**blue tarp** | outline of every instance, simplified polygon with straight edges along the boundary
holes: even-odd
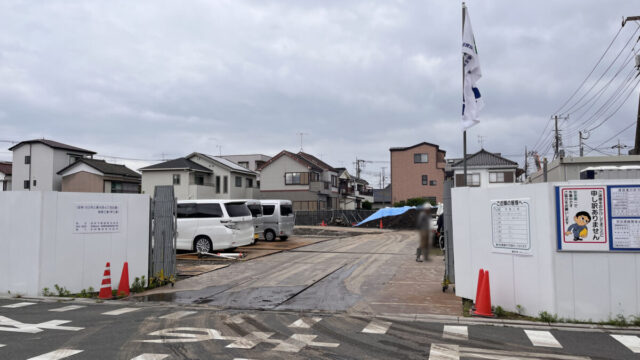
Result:
[[[389,207],[381,209],[376,212],[364,220],[354,226],[359,226],[370,221],[380,219],[384,217],[395,216],[403,214],[408,211],[412,209],[416,209],[416,207],[410,206],[406,206],[402,207]]]

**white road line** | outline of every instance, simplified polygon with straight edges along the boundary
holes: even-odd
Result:
[[[2,307],[7,308],[18,308],[28,306],[36,304],[32,302],[18,302],[20,303],[15,303],[7,305],[2,306]]]
[[[630,335],[611,335],[613,338],[621,343],[630,350],[635,353],[640,353],[640,339],[638,336]]]
[[[390,322],[381,321],[377,320],[372,320],[362,331],[362,333],[381,334],[385,334],[388,330],[392,323]]]
[[[144,353],[146,354],[142,354],[136,357],[131,359],[132,360],[161,360],[166,358],[170,356],[166,354],[160,354]]]
[[[445,339],[464,340],[468,340],[468,327],[466,326],[453,326],[445,325],[443,331],[443,338]]]
[[[3,347],[5,347],[7,345],[1,344],[0,343],[0,348]]]
[[[184,317],[197,313],[196,311],[179,311],[172,313],[159,317],[162,319],[177,320]]]
[[[244,317],[247,316],[253,318],[255,318],[255,315],[252,314],[248,315],[239,314],[227,318],[224,322],[227,324],[240,324],[245,322],[245,321]]]
[[[590,360],[590,358],[585,356],[578,356],[566,355],[543,353],[521,352],[487,349],[477,348],[459,347],[459,356],[466,358],[476,358],[483,359],[502,360],[525,359],[545,359],[568,360]],[[452,345],[446,345],[440,344],[440,346],[454,346]]]
[[[115,316],[131,312],[141,309],[139,308],[130,308],[124,307],[126,308],[122,308],[115,310],[103,313],[101,314],[104,315],[108,315]]]
[[[301,318],[297,320],[288,326],[288,327],[295,328],[309,328],[314,324],[322,320],[322,318],[320,317],[314,317],[312,318]]]
[[[459,352],[458,345],[448,344],[432,344],[430,348],[429,356],[429,360],[459,360],[460,358]]]
[[[549,331],[528,330],[524,330],[527,336],[534,346],[543,347],[562,348],[562,346]]]
[[[66,358],[79,353],[83,352],[83,350],[63,349],[59,349],[39,356],[27,359],[28,360],[56,360]]]
[[[48,310],[50,311],[55,312],[64,312],[78,309],[86,307],[87,306],[77,305],[71,305],[67,306],[53,309]]]

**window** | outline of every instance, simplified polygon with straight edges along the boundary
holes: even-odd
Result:
[[[197,174],[195,175],[194,176],[194,184],[197,185],[204,185],[204,175],[201,175]]]
[[[220,188],[220,184],[221,186],[220,182],[221,182],[220,176],[216,176],[215,181],[216,193],[219,194],[221,189]]]
[[[435,186],[437,185],[437,181],[435,180],[431,180],[430,182],[430,186]]]
[[[480,186],[480,174],[474,173],[476,174],[467,174],[467,186]]]
[[[304,173],[296,172],[294,173],[285,173],[285,185],[305,185],[309,184],[309,173]]]
[[[238,176],[235,176],[235,187],[242,187],[242,177]]]
[[[292,205],[280,205],[280,210],[281,216],[289,216],[293,214],[293,212]]]
[[[310,175],[310,180],[311,182],[315,182],[320,181],[320,175],[319,173],[311,172]]]
[[[414,155],[414,163],[427,163],[428,161],[428,154],[424,153],[417,153],[415,154]]]
[[[490,183],[504,183],[505,181],[504,177],[505,173],[503,172],[490,172],[489,175],[489,179]]]
[[[187,204],[177,204],[177,218],[219,218],[223,216],[222,210],[219,204],[200,204],[191,203]]]
[[[83,157],[80,155],[74,155],[70,154],[69,160],[69,164],[72,164],[76,162]]]
[[[122,183],[118,182],[111,181],[111,193],[122,193]]]
[[[263,210],[263,215],[267,216],[275,214],[274,213],[275,209],[275,205],[264,205],[262,206]]]
[[[256,167],[256,169],[258,169],[264,165],[265,163],[265,161],[257,160],[255,161]]]
[[[228,193],[228,176],[224,176],[223,179],[223,193]]]
[[[331,178],[331,184],[333,187],[337,187],[338,185],[338,177],[336,175],[332,175]]]
[[[173,174],[172,179],[172,184],[175,185],[180,185],[180,174]]]
[[[24,183],[24,189],[30,189],[30,182],[29,180],[25,180]]]
[[[235,217],[252,216],[251,212],[247,206],[244,202],[234,202],[232,203],[226,203],[224,204],[226,209],[229,216],[230,217]]]
[[[252,217],[256,218],[257,217],[261,217],[262,215],[262,209],[261,205],[257,204],[250,204],[252,205],[248,205],[249,210],[251,213]]]
[[[31,164],[31,156],[27,155],[28,156],[25,156],[24,160],[24,164]]]
[[[249,178],[246,178],[246,187],[248,188],[252,188],[253,186],[253,179]]]
[[[428,176],[426,175],[422,175],[422,185],[428,185]]]
[[[33,181],[33,185],[34,187],[37,186],[37,180],[34,179]]]
[[[242,162],[238,162],[238,166],[239,165],[247,169],[249,168],[249,162],[245,161],[240,161]]]

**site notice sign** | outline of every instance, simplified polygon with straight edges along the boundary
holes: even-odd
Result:
[[[573,251],[640,251],[640,185],[616,185],[596,186],[564,186],[556,187],[558,232],[558,249]]]
[[[492,231],[492,247],[494,252],[522,255],[531,255],[530,216],[530,199],[505,199],[503,200],[491,200],[491,207]]]
[[[609,206],[611,210],[609,227],[610,226],[612,235],[612,239],[610,249],[616,251],[640,251],[640,185],[612,185],[608,187],[610,203]]]
[[[74,203],[74,233],[116,233],[120,231],[122,211],[122,207],[120,203],[94,203]]]

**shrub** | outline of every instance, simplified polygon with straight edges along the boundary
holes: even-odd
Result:
[[[146,280],[144,275],[140,278],[136,277],[132,285],[130,290],[135,293],[144,291],[146,286]]]
[[[507,314],[505,310],[500,306],[496,306],[493,311],[497,318],[503,317]]]
[[[558,317],[556,313],[552,315],[546,311],[543,311],[539,313],[539,318],[541,321],[551,323],[556,322],[558,321]]]
[[[70,291],[68,290],[64,287],[60,286],[57,284],[53,285],[58,293],[58,295],[56,296],[62,297],[66,297],[71,295]]]

